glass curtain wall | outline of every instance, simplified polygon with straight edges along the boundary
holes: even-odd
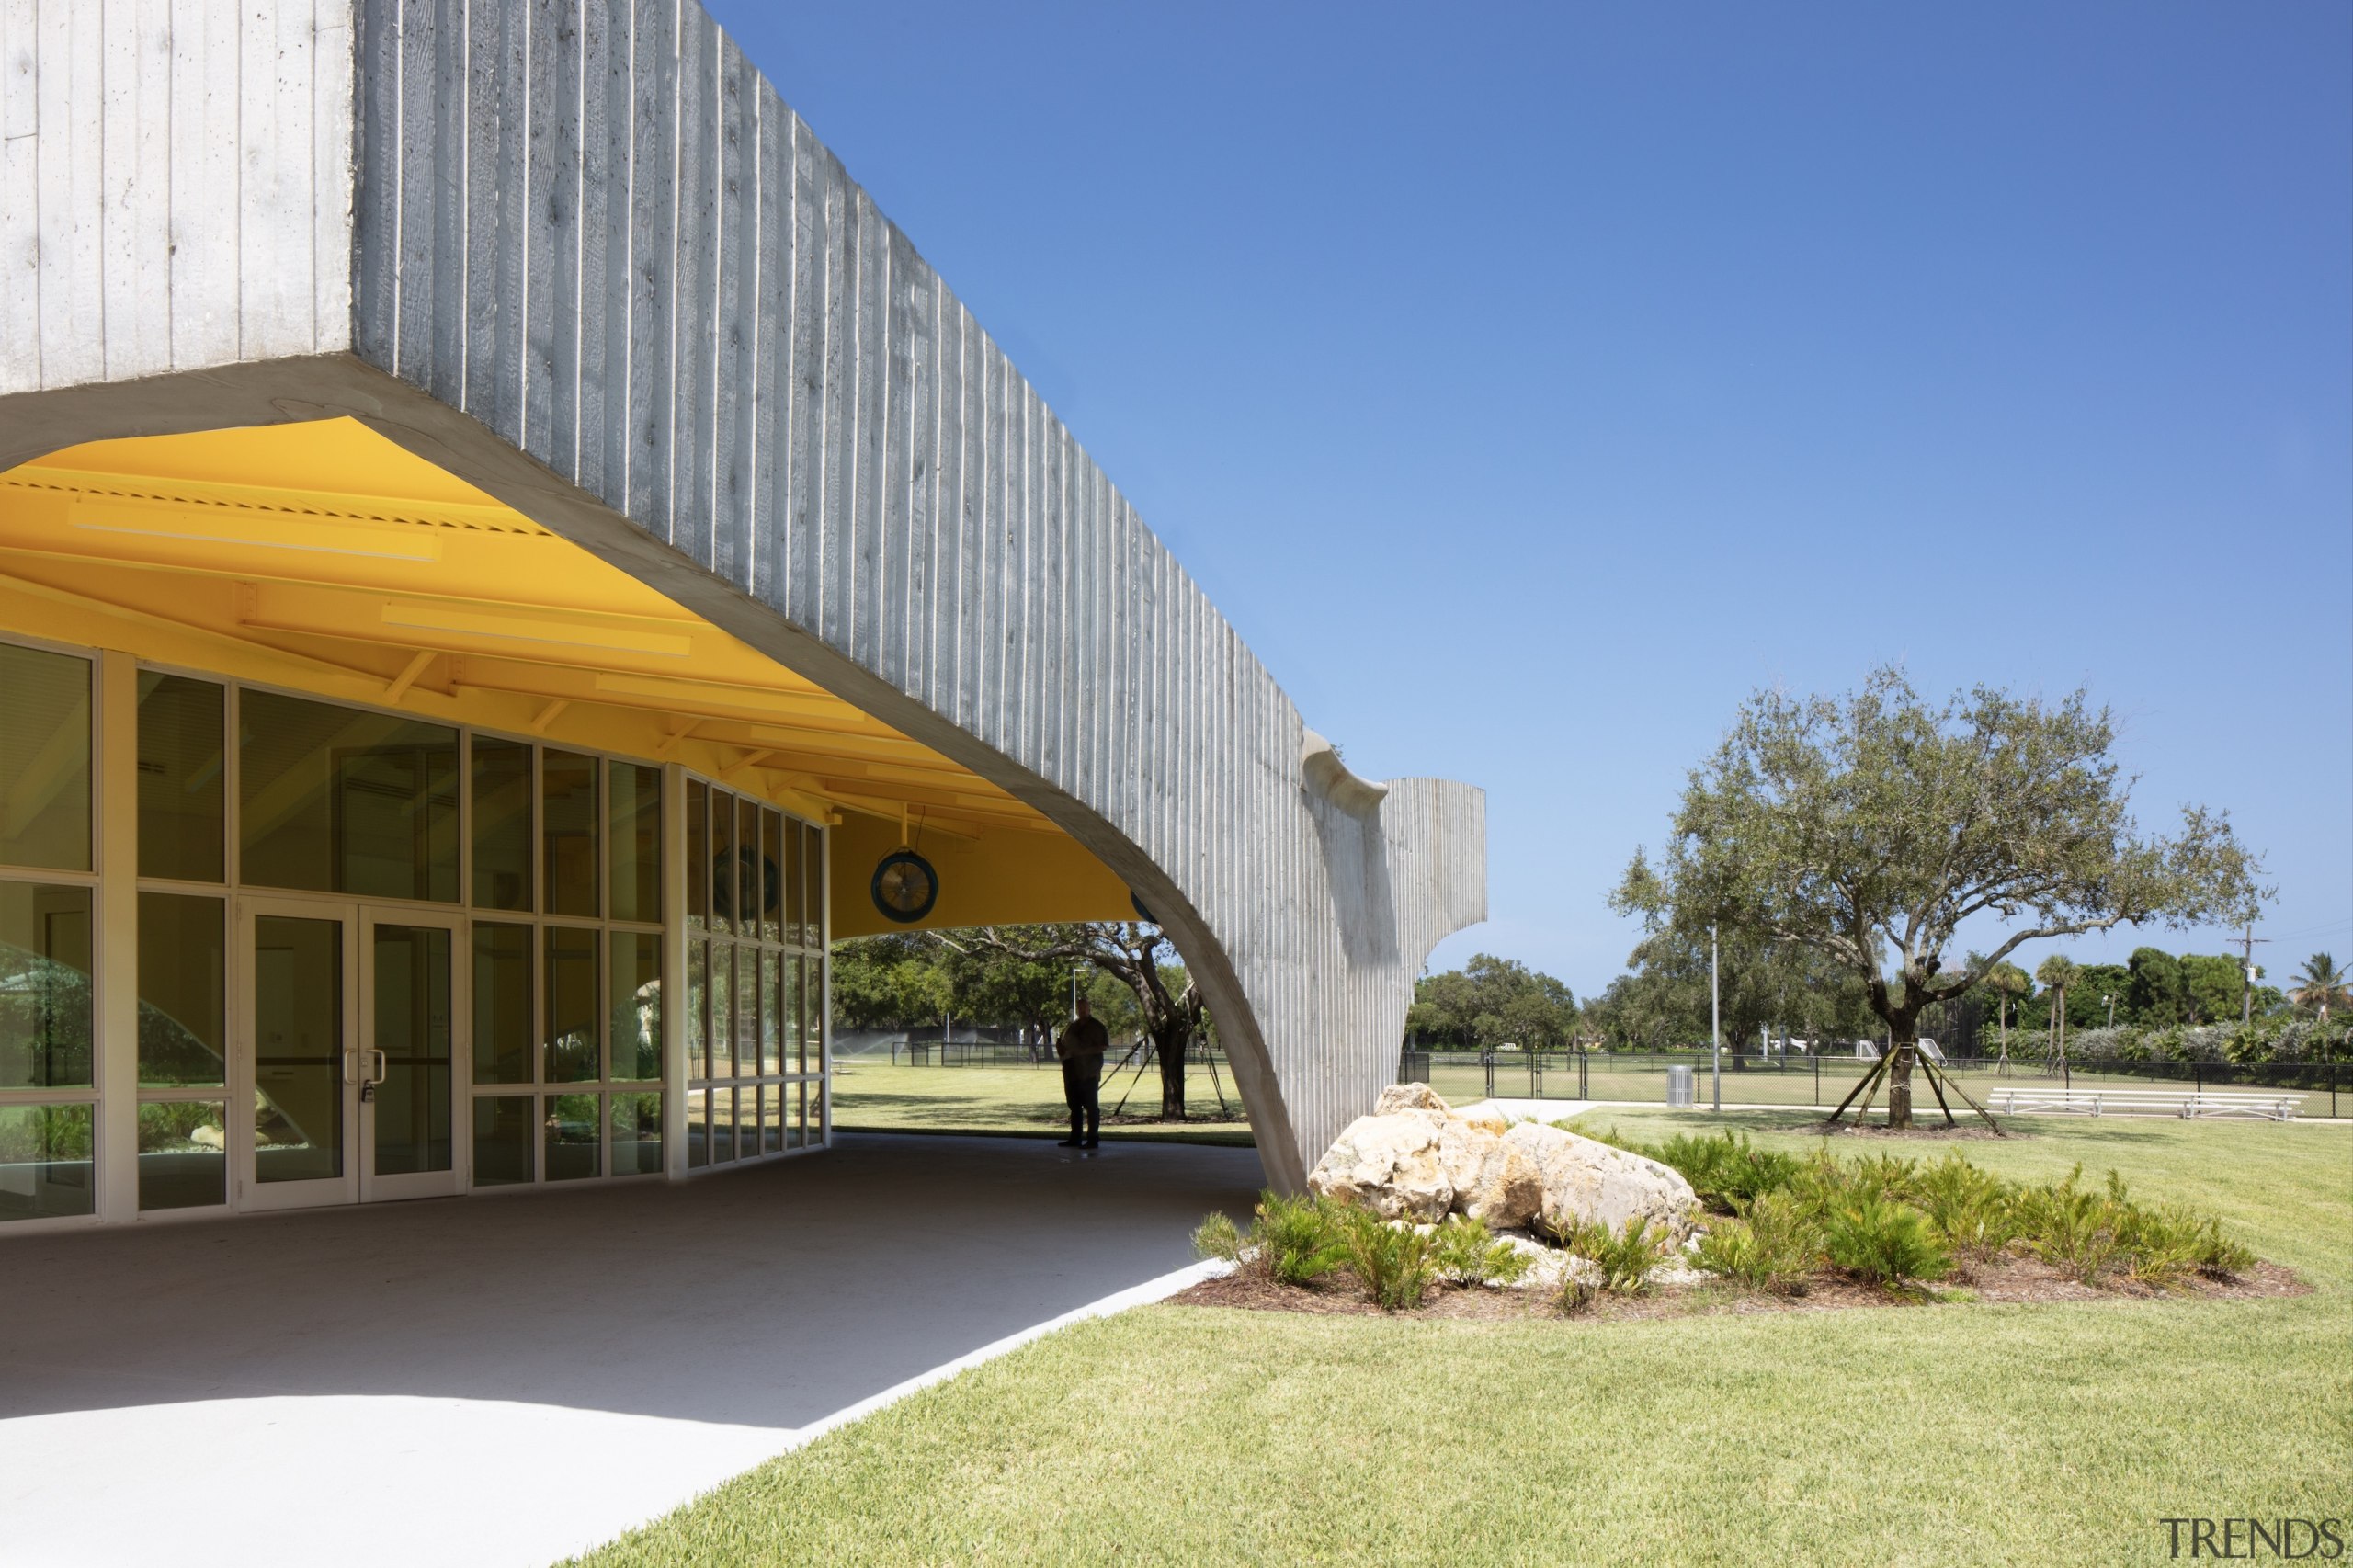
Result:
[[[85,1216],[95,1211],[96,1080],[94,953],[96,888],[93,843],[93,661],[82,655],[0,643],[0,1221]]]
[[[698,779],[688,781],[687,799],[687,1131],[688,1165],[699,1167],[779,1153],[824,1142],[825,961],[823,830],[748,798]]]
[[[437,905],[471,915],[459,938],[471,1013],[455,1135],[477,1187],[658,1173],[664,1169],[664,771],[657,767],[281,693],[205,676],[142,668],[136,680],[136,1205],[142,1211],[220,1207],[229,1200],[233,1114],[249,1116],[257,1151],[273,1149],[282,1115],[232,1095],[233,898],[238,890],[305,892],[369,903]],[[91,1216],[97,1206],[96,660],[85,652],[0,642],[0,1221]],[[713,783],[689,778],[687,794],[687,994],[688,1165],[703,1167],[824,1143],[826,997],[823,829]]]
[[[664,1169],[662,1100],[661,843],[662,773],[660,767],[476,735],[470,761],[473,996],[472,1122],[474,1187],[660,1173]]]

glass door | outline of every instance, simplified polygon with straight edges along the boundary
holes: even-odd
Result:
[[[453,1126],[459,1023],[465,1014],[458,1003],[460,918],[416,912],[371,909],[363,912],[358,1088],[358,1171],[363,1201],[449,1195],[458,1191]]]
[[[238,1027],[233,1051],[233,1105],[230,1141],[239,1207],[256,1210],[353,1201],[358,1196],[357,1126],[360,1090],[356,975],[358,930],[356,907],[313,901],[241,898],[237,917]]]

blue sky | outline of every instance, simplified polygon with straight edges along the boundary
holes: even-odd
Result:
[[[1979,681],[2058,696],[2082,684],[2114,709],[2142,821],[2156,826],[2190,801],[2228,808],[2280,889],[2264,928],[2274,978],[2316,948],[2353,955],[2353,8],[2329,4],[1895,7],[996,6],[885,4],[795,8],[722,3],[714,13],[984,322],[1324,733],[1370,777],[1437,772],[1489,790],[1492,919],[1439,949],[1438,967],[1492,949],[1557,972],[1583,995],[1620,971],[1634,933],[1603,900],[1636,845],[1657,845],[1682,779],[1756,686],[1842,691],[1891,658],[1933,692]],[[2069,948],[2095,961],[2150,939],[2214,950],[2220,938],[2126,936]]]

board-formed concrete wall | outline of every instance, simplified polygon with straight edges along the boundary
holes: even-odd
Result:
[[[1413,983],[1436,940],[1485,915],[1483,794],[1450,781],[1356,779],[943,281],[693,0],[0,0],[0,463],[76,439],[349,413],[472,480],[1042,810],[1129,881],[1201,978],[1275,1182],[1287,1187],[1391,1077]]]

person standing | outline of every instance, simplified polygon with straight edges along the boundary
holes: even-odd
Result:
[[[1093,1149],[1099,1145],[1099,1084],[1109,1039],[1105,1024],[1092,1017],[1090,1002],[1081,998],[1076,1004],[1076,1017],[1057,1040],[1056,1048],[1061,1062],[1070,1119],[1070,1136],[1059,1143],[1060,1147]]]

